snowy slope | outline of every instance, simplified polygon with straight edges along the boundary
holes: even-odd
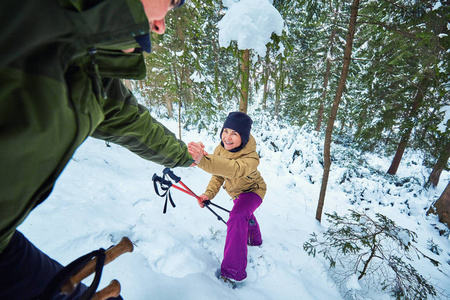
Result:
[[[115,144],[108,148],[102,140],[88,139],[78,150],[58,181],[52,195],[30,215],[19,229],[42,250],[65,265],[85,253],[101,247],[106,248],[120,241],[122,236],[128,236],[135,244],[135,252],[125,254],[105,268],[100,286],[106,286],[114,277],[121,282],[123,299],[222,299],[342,299],[338,288],[327,274],[327,263],[320,257],[309,257],[303,249],[303,244],[313,232],[320,232],[326,225],[326,217],[320,225],[315,218],[322,173],[320,162],[322,139],[314,134],[306,132],[294,134],[292,130],[272,128],[268,130],[255,129],[255,137],[259,143],[261,158],[260,170],[268,185],[268,192],[261,207],[256,212],[263,236],[263,246],[249,248],[247,273],[248,277],[240,287],[234,290],[218,281],[214,275],[223,256],[226,227],[208,211],[199,207],[194,198],[173,189],[172,193],[177,208],[169,206],[167,214],[162,214],[164,200],[155,194],[151,179],[154,173],[161,175],[163,167],[144,160]],[[381,179],[374,170],[385,172],[390,161],[373,155],[360,158],[370,162],[370,169],[362,165],[357,169],[361,176],[353,176],[346,171],[345,156],[336,157],[340,163],[333,164],[324,208],[326,212],[346,213],[348,209],[364,209],[385,214],[401,226],[414,231],[419,235],[418,249],[441,262],[440,272],[425,260],[418,261],[416,267],[423,275],[442,290],[443,294],[450,295],[450,266],[446,261],[450,260],[450,240],[439,235],[433,224],[442,227],[434,218],[426,219],[424,208],[439,196],[450,177],[449,171],[441,175],[441,183],[436,190],[421,193],[414,184],[398,187]],[[173,169],[188,187],[201,195],[211,176],[197,168],[180,169]],[[420,155],[413,153],[406,156],[399,170],[398,178],[425,177],[427,171],[420,163]],[[212,152],[218,141],[214,137],[193,130],[182,134],[185,141],[202,141],[207,147],[207,151]],[[232,203],[224,190],[213,201],[230,209]],[[426,248],[430,238],[443,250],[439,257]],[[175,121],[162,120],[170,129],[177,132]],[[373,299],[390,299],[387,295],[377,292]],[[365,197],[352,200],[352,190]],[[341,184],[343,178],[350,178]]]

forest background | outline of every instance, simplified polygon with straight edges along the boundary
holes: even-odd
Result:
[[[450,154],[450,126],[446,126],[450,113],[450,36],[450,6],[448,1],[401,0],[330,1],[276,0],[272,3],[284,20],[282,35],[273,34],[264,54],[261,50],[242,49],[235,41],[221,48],[218,24],[227,11],[228,2],[236,1],[191,0],[184,7],[168,14],[166,34],[153,37],[153,53],[147,56],[148,72],[146,79],[133,84],[149,109],[160,116],[177,119],[179,123],[178,134],[181,138],[182,129],[194,124],[200,130],[224,118],[229,111],[238,110],[254,114],[266,113],[293,126],[306,126],[318,132],[326,132],[325,144],[330,143],[333,130],[333,142],[349,145],[363,151],[376,152],[393,158],[388,174],[395,175],[405,149],[422,150],[425,155],[425,164],[432,170],[426,186],[437,186],[441,172],[449,169],[447,164]],[[325,146],[323,192],[320,198],[323,207],[327,173],[332,159]],[[450,182],[443,196],[450,199]],[[253,26],[243,17],[242,26]],[[450,218],[441,214],[441,218],[448,225]],[[320,222],[321,212],[320,206],[316,217]],[[267,17],[265,23],[275,22]]]
[[[147,56],[148,74],[146,80],[126,82],[157,119],[187,142],[199,139],[210,147],[217,144],[217,135],[228,112],[239,110],[250,113],[254,121],[253,129],[261,158],[259,169],[270,187],[265,202],[257,212],[264,234],[264,246],[249,248],[248,278],[239,288],[231,289],[217,280],[215,272],[221,260],[226,232],[224,226],[189,201],[176,194],[177,209],[161,215],[162,201],[154,192],[149,178],[160,166],[148,163],[121,148],[90,138],[77,151],[49,199],[20,227],[46,253],[65,263],[101,244],[117,243],[122,235],[130,236],[136,246],[135,253],[115,262],[105,270],[104,279],[119,278],[123,286],[124,299],[174,299],[181,295],[187,299],[341,299],[449,299],[450,258],[449,225],[450,190],[448,161],[450,152],[449,48],[450,13],[448,1],[395,0],[309,1],[232,0],[214,1],[188,0],[184,6],[168,14],[166,35],[152,36],[153,52]],[[220,38],[220,22],[231,10],[228,6],[246,2],[267,25],[274,21],[260,10],[260,5],[270,2],[284,20],[283,30],[273,35],[266,49],[242,49],[235,41],[225,47]],[[202,191],[209,176],[197,168],[180,168],[175,171],[196,191]],[[324,204],[325,172],[332,162],[329,197]],[[311,212],[316,206],[317,184],[323,177],[315,223]],[[253,25],[241,14],[242,29]],[[323,204],[327,218],[321,222]],[[218,196],[226,206],[227,195]],[[65,207],[56,213],[54,207]]]

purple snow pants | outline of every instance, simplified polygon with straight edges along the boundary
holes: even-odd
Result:
[[[234,206],[230,213],[229,219],[227,223],[227,233],[224,251],[224,258],[221,267],[221,276],[223,276],[237,281],[241,281],[247,277],[246,269],[247,263],[247,245],[254,246],[258,246],[262,244],[262,240],[259,226],[253,213],[261,205],[262,201],[261,197],[255,193],[251,192],[252,193],[241,193],[238,198],[234,200]]]

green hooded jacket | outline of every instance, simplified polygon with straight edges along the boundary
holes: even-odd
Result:
[[[151,117],[147,109],[137,103],[136,99],[119,79],[143,79],[146,73],[143,53],[125,53],[121,50],[139,46],[133,37],[149,34],[149,25],[140,0],[28,0],[23,1],[0,1],[0,231],[0,253],[5,248],[15,230],[32,210],[50,194],[56,180],[80,144],[89,136],[99,138],[122,145],[142,157],[168,167],[188,167],[193,161],[184,143],[179,140],[167,129]]]

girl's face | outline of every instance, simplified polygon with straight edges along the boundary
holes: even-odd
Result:
[[[231,150],[238,147],[242,144],[242,140],[240,136],[237,132],[233,130],[225,127],[222,133],[222,138],[221,136],[224,146],[225,150]]]

